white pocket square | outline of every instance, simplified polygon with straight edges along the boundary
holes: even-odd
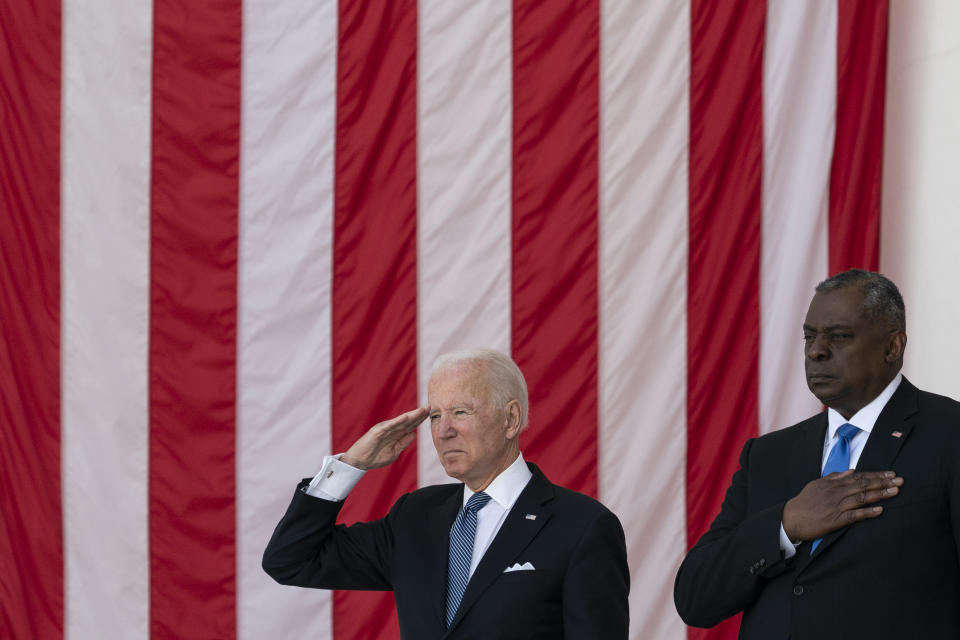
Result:
[[[504,569],[504,573],[512,572],[517,571],[532,571],[536,569],[530,562],[526,562],[522,564],[517,563]]]

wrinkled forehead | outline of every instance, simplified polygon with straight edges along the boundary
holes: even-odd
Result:
[[[465,361],[444,365],[433,372],[428,383],[428,403],[432,406],[436,405],[451,404],[469,401],[474,404],[490,401],[491,393],[487,364],[480,361]]]

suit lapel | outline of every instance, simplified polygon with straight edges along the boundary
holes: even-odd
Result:
[[[856,467],[856,471],[883,471],[891,469],[900,450],[914,426],[909,420],[918,410],[918,390],[903,377],[899,386],[880,414],[868,439]],[[846,533],[850,527],[844,527],[825,536],[812,557],[819,557],[823,551]]]
[[[425,560],[424,574],[428,587],[428,600],[432,605],[440,629],[445,627],[445,607],[447,579],[449,539],[451,529],[463,502],[463,485],[459,484],[450,497],[434,506],[428,512],[424,534],[429,537],[427,549],[442,549],[441,553],[427,553]]]
[[[532,541],[553,514],[545,505],[553,498],[554,492],[553,486],[535,465],[529,463],[533,476],[511,509],[499,531],[483,556],[468,584],[456,616],[450,626],[450,630],[454,629],[465,614],[481,595],[502,573]],[[535,518],[527,518],[529,514]]]
[[[918,390],[904,378],[894,394],[879,416],[857,464],[857,470],[872,471],[889,470],[913,427],[910,419],[918,410]]]
[[[800,434],[796,445],[789,453],[789,490],[788,495],[792,497],[798,494],[807,483],[820,477],[821,473],[824,442],[828,423],[825,411],[805,421],[800,430]]]
[[[806,484],[820,477],[821,473],[824,442],[828,423],[826,410],[807,420],[801,428],[797,444],[789,453],[789,468],[790,472],[788,494],[790,498],[799,494]],[[802,570],[810,559],[808,542],[798,548],[793,560],[799,564],[798,570]]]

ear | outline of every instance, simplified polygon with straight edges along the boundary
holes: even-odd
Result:
[[[902,360],[907,340],[906,332],[900,331],[895,331],[888,335],[886,342],[886,346],[885,361],[892,363]]]
[[[521,426],[521,407],[519,401],[515,400],[511,400],[504,408],[505,420],[505,435],[507,439],[515,439],[519,434]]]

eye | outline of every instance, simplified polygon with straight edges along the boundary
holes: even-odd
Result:
[[[466,411],[462,409],[459,409],[454,412],[455,415],[466,415],[467,413]]]
[[[429,416],[429,420],[432,422],[434,422],[438,420],[439,418],[439,414],[432,414]]]
[[[849,333],[831,333],[827,336],[831,342],[842,342],[850,339],[854,336]]]
[[[805,343],[809,343],[815,340],[815,335],[806,333],[803,336],[803,340]]]

